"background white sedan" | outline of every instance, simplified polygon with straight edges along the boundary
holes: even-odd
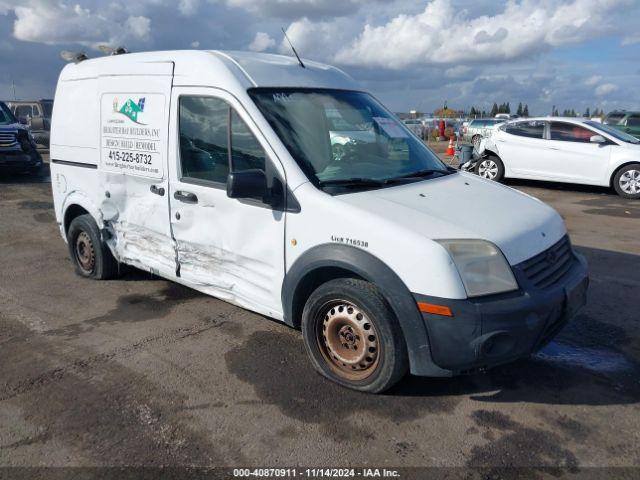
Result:
[[[640,140],[632,136],[606,125],[587,119],[552,117],[513,120],[498,127],[483,144],[485,156],[478,161],[475,168],[476,174],[489,179],[498,181],[505,177],[574,183],[613,187],[620,196],[628,198],[640,198]]]

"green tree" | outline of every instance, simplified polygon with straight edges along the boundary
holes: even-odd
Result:
[[[590,110],[588,106],[585,111],[583,116],[587,118],[590,118],[591,117],[590,112]]]
[[[505,105],[505,111],[504,113],[510,114],[511,112],[510,106],[508,101]]]
[[[523,109],[522,116],[527,117],[529,116],[529,111],[528,106],[529,105],[525,104]]]
[[[521,101],[518,105],[516,113],[518,116],[522,116],[523,114],[523,107]]]
[[[498,107],[496,103],[494,102],[493,106],[491,110],[490,115],[491,117],[495,117],[496,114],[499,113]]]

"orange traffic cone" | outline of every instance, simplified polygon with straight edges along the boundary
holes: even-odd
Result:
[[[455,151],[453,141],[453,137],[450,137],[450,141],[446,152],[446,155],[450,156],[454,156],[455,155]]]

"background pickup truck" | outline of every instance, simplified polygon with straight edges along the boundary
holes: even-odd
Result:
[[[27,101],[16,101],[6,102],[9,108],[21,124],[26,125],[30,128],[39,152],[43,153],[47,153],[49,149],[51,117],[53,105],[53,100],[47,99]]]

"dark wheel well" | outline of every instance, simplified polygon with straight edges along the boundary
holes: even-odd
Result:
[[[620,170],[627,166],[634,164],[640,164],[640,162],[636,161],[630,161],[621,165],[612,172],[610,179],[609,185],[612,189],[614,186],[614,181],[615,177]]]
[[[77,204],[72,204],[74,205],[69,206],[65,212],[64,217],[64,228],[65,234],[67,233],[70,225],[73,220],[77,217],[82,215],[90,213],[85,209]]]
[[[308,272],[299,282],[294,292],[292,307],[292,320],[294,328],[300,328],[303,310],[306,302],[310,295],[314,291],[321,285],[333,279],[346,278],[351,278],[364,280],[362,277],[349,270],[338,267],[321,267]]]

